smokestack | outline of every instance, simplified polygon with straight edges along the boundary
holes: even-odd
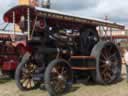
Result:
[[[43,8],[47,8],[50,9],[50,0],[43,0],[42,5]]]

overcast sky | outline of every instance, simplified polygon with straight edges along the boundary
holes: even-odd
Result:
[[[128,10],[127,12],[128,4],[128,0],[51,0],[51,2],[52,8],[58,10],[63,11],[65,12],[74,14],[79,15],[90,17],[94,17],[103,19],[106,15],[108,16],[111,21],[122,23],[128,25]],[[7,11],[9,8],[14,6],[18,4],[18,0],[0,0],[0,22],[4,22],[2,20],[3,18],[2,17],[5,11]]]

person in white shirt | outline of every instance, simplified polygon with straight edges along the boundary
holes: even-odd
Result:
[[[128,50],[126,49],[124,49],[124,58],[126,66],[126,78],[128,82]]]

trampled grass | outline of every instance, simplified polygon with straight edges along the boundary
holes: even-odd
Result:
[[[77,84],[73,85],[72,91],[67,94],[64,95],[67,96],[128,96],[128,83],[125,78],[123,77],[124,79],[121,81],[115,84],[110,85],[106,85],[90,84],[86,85],[82,84]],[[48,96],[47,91],[38,89],[30,91],[25,91],[23,92],[18,89],[16,85],[14,80],[9,80],[2,82],[0,80],[0,96]]]

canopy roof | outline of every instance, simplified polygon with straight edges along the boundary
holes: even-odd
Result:
[[[58,11],[50,9],[42,8],[38,7],[34,7],[26,5],[19,5],[21,6],[16,6],[7,11],[4,15],[4,21],[10,23],[14,22],[13,21],[13,12],[15,12],[15,23],[19,23],[20,18],[23,14],[23,16],[27,16],[27,9],[31,10],[30,11],[30,16],[31,20],[33,17],[34,19],[36,15],[37,16],[48,18],[53,18],[57,20],[62,20],[63,22],[63,20],[71,22],[86,24],[90,25],[99,26],[105,26],[113,28],[122,29],[124,29],[124,26],[120,24],[104,20],[92,18],[84,17],[76,15],[65,13]]]

